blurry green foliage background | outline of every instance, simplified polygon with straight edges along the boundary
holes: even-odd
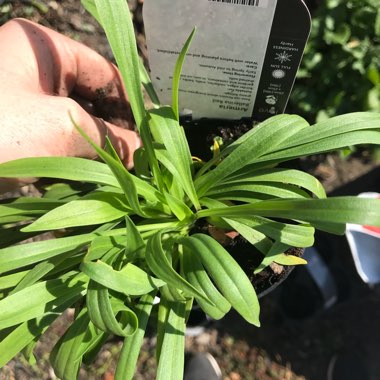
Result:
[[[348,112],[369,110],[380,111],[380,0],[324,0],[313,15],[313,28],[290,101],[288,111],[295,112],[307,118],[309,122],[319,121],[331,116]]]

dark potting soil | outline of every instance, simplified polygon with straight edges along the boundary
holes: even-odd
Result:
[[[207,161],[212,158],[212,151],[211,147],[213,146],[214,138],[221,137],[225,146],[230,144],[252,128],[252,121],[248,120],[236,121],[205,119],[193,122],[189,120],[184,119],[180,121],[184,127],[186,135],[192,155],[202,159],[203,161]]]

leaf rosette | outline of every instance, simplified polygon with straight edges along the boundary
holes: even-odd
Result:
[[[209,235],[200,232],[199,225],[212,225],[224,231],[236,231],[262,255],[262,261],[256,272],[275,262],[285,265],[305,264],[305,260],[286,254],[290,247],[308,247],[313,245],[315,229],[342,234],[347,222],[380,226],[380,200],[351,197],[327,198],[321,183],[309,174],[285,166],[284,162],[307,155],[328,152],[357,144],[380,144],[380,115],[376,113],[355,113],[337,117],[311,126],[301,117],[293,115],[278,115],[263,122],[231,144],[217,151],[208,163],[194,161],[179,118],[178,92],[181,68],[195,31],[191,33],[178,58],[173,77],[173,105],[161,106],[138,56],[130,13],[125,0],[83,0],[84,4],[104,28],[123,77],[143,146],[135,153],[135,172],[127,171],[108,141],[104,150],[94,144],[77,125],[80,132],[96,150],[102,162],[75,158],[30,158],[0,164],[0,177],[43,177],[64,180],[49,187],[41,198],[21,198],[0,203],[0,327],[3,333],[0,345],[0,365],[4,365],[20,351],[30,353],[40,337],[54,320],[68,308],[75,308],[75,319],[51,352],[51,361],[58,377],[71,380],[77,377],[81,362],[90,363],[109,335],[117,335],[125,339],[115,374],[116,379],[132,379],[148,321],[157,328],[157,378],[179,380],[183,375],[183,356],[185,328],[191,305],[195,302],[213,319],[221,319],[232,307],[251,324],[259,326],[259,304],[254,287],[235,259],[222,244]],[[47,231],[57,234],[55,239],[15,244]],[[143,84],[157,107],[146,111],[142,99]]]

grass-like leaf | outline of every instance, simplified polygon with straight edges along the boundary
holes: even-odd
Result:
[[[251,169],[251,171],[249,165],[244,168],[233,175],[228,177],[222,182],[220,186],[227,184],[239,184],[243,181],[247,183],[261,183],[263,182],[277,184],[292,184],[309,191],[319,198],[326,198],[326,193],[321,183],[316,178],[309,174],[298,170],[282,168],[274,168],[255,171]]]
[[[211,186],[214,186],[233,174],[256,160],[271,151],[297,132],[308,126],[307,122],[300,117],[293,115],[278,115],[265,121],[259,125],[222,151],[222,155],[227,155],[216,168],[204,175],[198,177],[195,183],[198,194],[203,196]]]
[[[164,333],[160,353],[158,360],[157,376],[157,380],[177,380],[183,378],[184,366],[185,331],[186,302],[178,302],[176,303],[169,303],[169,311],[164,328]],[[173,353],[175,353],[175,360],[173,360]]]
[[[237,217],[243,217],[245,218],[256,215],[261,216],[301,220],[312,224],[319,223],[345,224],[350,223],[376,226],[380,226],[380,200],[376,199],[367,199],[355,197],[337,197],[329,199],[307,199],[309,200],[293,199],[287,200],[283,199],[258,202],[254,204],[238,206],[232,206],[227,209],[226,208],[207,210],[202,210],[198,212],[198,217],[215,216],[219,216],[232,218]]]
[[[125,0],[113,0],[112,2],[107,0],[95,0],[95,4],[100,22],[105,31],[123,79],[127,92],[137,127],[140,129],[141,123],[145,116],[145,110],[141,88],[141,84],[139,68],[139,63],[140,59],[138,55],[134,32],[134,28],[129,9],[128,4]]]
[[[162,246],[162,233],[158,232],[148,240],[146,252],[146,259],[149,266],[153,273],[159,278],[166,282],[170,286],[181,290],[189,296],[201,298],[206,302],[210,302],[204,294],[200,292],[175,271],[170,263]]]
[[[94,239],[97,236],[94,234],[86,234],[75,236],[43,241],[39,241],[6,248],[0,250],[0,273],[4,273],[13,270],[22,268],[35,263],[55,257],[62,254],[66,254],[70,252],[75,252],[81,249]]]
[[[77,317],[73,324],[68,329],[55,346],[50,356],[50,360],[56,374],[61,380],[77,379],[82,357],[78,357],[78,350],[80,349],[81,345],[85,338],[90,322],[88,315],[85,308]]]
[[[226,199],[236,193],[246,194],[247,198],[269,199],[280,198],[310,198],[309,194],[297,186],[282,183],[260,182],[253,183],[243,181],[236,183],[222,184],[211,189],[205,195],[217,199]]]
[[[259,231],[266,236],[271,238],[276,241],[279,241],[285,244],[296,247],[308,247],[314,245],[314,233],[315,231],[313,227],[305,225],[299,225],[282,223],[261,217],[252,216],[251,218],[238,218],[234,220],[227,218],[223,218],[232,228],[241,234],[244,238],[253,243],[254,239],[253,236],[253,230]]]
[[[87,281],[84,275],[75,275],[70,278],[50,280],[36,284],[11,295],[0,301],[0,329],[2,329],[16,325],[41,316],[58,306],[72,300],[72,304],[80,297],[86,293],[86,288],[85,286]]]
[[[138,322],[137,317],[134,312],[121,301],[111,296],[111,298],[107,287],[99,284],[91,280],[88,286],[86,298],[86,304],[88,309],[89,317],[96,327],[105,332],[125,337],[128,336],[133,335],[138,326]],[[121,313],[120,322],[116,319],[117,313]]]
[[[145,295],[141,298],[135,308],[137,317],[139,322],[139,326],[138,329],[134,335],[130,337],[126,337],[122,348],[120,354],[115,373],[115,380],[132,380],[135,372],[138,356],[143,340],[149,317],[151,313],[155,293],[154,292]]]
[[[26,197],[28,198],[20,198],[10,203],[4,204],[5,205],[0,204],[0,223],[8,223],[7,220],[14,216],[28,217],[29,216],[38,216],[47,212],[55,208],[64,204],[64,201],[58,201],[49,199]]]
[[[111,170],[106,164],[95,161],[72,157],[37,157],[33,158],[25,158],[7,162],[0,164],[0,176],[6,178],[32,177],[55,178],[99,184],[120,187],[119,183],[113,175]]]
[[[159,106],[160,102],[156,92],[149,77],[149,76],[141,59],[139,61],[139,69],[140,79],[144,87],[152,102],[155,106]],[[80,0],[85,9],[101,24],[101,20],[96,7],[95,0]]]
[[[15,328],[0,341],[0,369],[6,364],[18,353],[43,334],[48,328],[61,314],[66,308],[71,306],[71,300],[67,304],[63,304],[57,308],[49,312],[47,312],[41,317],[24,322]]]
[[[200,260],[196,253],[191,250],[184,249],[182,265],[185,278],[195,287],[206,295],[208,299],[213,302],[215,306],[213,306],[196,297],[197,302],[204,312],[212,318],[217,320],[222,318],[231,308],[231,304],[222,296],[209,277]]]
[[[101,261],[95,263],[91,262],[83,262],[80,268],[86,274],[93,280],[100,284],[118,292],[134,296],[147,294],[161,286],[166,285],[163,281],[150,276],[140,268],[130,263],[129,263],[120,271],[115,271],[112,267]]]
[[[198,255],[202,263],[218,288],[223,295],[243,318],[256,326],[260,326],[259,317],[259,312],[260,308],[255,291],[250,281],[238,264],[232,257],[218,242],[208,235],[200,234],[195,234],[190,237],[184,238],[180,240],[181,243]]]
[[[124,196],[116,193],[96,193],[80,200],[74,200],[47,213],[28,226],[23,229],[24,232],[29,232],[50,230],[73,227],[93,225],[105,223],[119,219],[124,218],[126,214],[130,213],[131,209],[126,206],[126,200]]]
[[[190,35],[183,46],[181,51],[177,59],[175,67],[173,76],[172,93],[172,108],[176,118],[179,122],[179,90],[180,80],[183,64],[195,33],[197,28],[194,28]]]
[[[149,112],[149,124],[156,141],[163,144],[168,152],[170,152],[170,161],[175,164],[167,168],[175,178],[173,179],[180,184],[194,206],[195,208],[199,209],[199,202],[197,194],[195,190],[192,178],[192,162],[190,150],[182,127],[179,124],[171,108],[167,107],[163,107]]]

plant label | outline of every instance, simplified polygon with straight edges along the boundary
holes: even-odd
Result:
[[[263,120],[270,116],[284,112],[288,100],[310,31],[311,19],[307,8],[302,0],[145,0],[143,12],[152,82],[162,103],[171,105],[172,78],[176,60],[186,40],[195,26],[197,31],[185,60],[182,72],[179,97],[182,114],[191,113],[194,120],[202,118],[231,119],[251,118],[255,120]]]

